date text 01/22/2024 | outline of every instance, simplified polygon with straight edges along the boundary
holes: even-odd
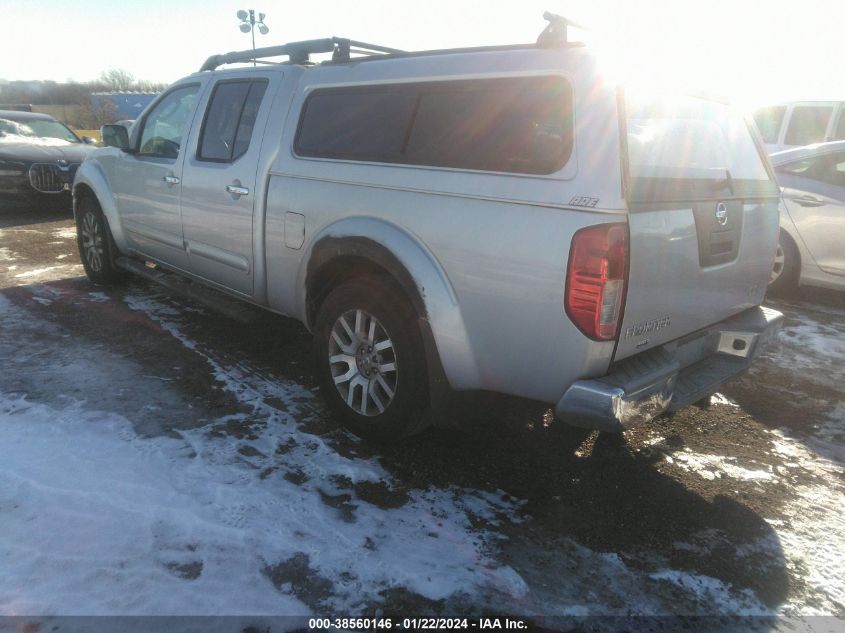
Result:
[[[400,620],[391,618],[310,618],[308,624],[309,630],[318,630],[339,629],[351,631],[366,631],[395,629],[413,631],[453,629],[460,630],[525,630],[529,627],[523,620],[510,618],[480,618],[476,619],[458,618],[404,618]]]

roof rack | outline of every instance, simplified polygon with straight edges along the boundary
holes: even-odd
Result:
[[[549,23],[539,36],[537,42],[537,46],[555,46],[566,45],[570,43],[568,39],[568,28],[572,27],[585,30],[585,27],[563,16],[548,12],[543,13],[543,19]]]
[[[344,38],[331,37],[326,38],[287,43],[283,45],[225,53],[209,57],[202,66],[200,71],[211,71],[222,65],[227,64],[252,61],[263,63],[273,63],[262,60],[262,58],[287,56],[291,64],[300,64],[309,63],[311,54],[332,53],[332,61],[350,61],[352,54],[366,55],[400,54],[406,51]]]

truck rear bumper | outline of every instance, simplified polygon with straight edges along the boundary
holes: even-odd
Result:
[[[782,313],[763,307],[755,307],[709,327],[667,344],[615,363],[608,374],[602,378],[577,381],[571,385],[556,406],[556,415],[563,421],[573,426],[618,432],[640,423],[649,421],[661,413],[685,407],[713,393],[724,383],[748,370],[751,362],[780,329],[783,318]]]

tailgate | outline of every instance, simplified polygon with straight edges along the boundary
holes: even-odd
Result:
[[[699,330],[762,302],[771,270],[778,233],[777,199],[750,201],[704,201],[658,209],[633,208],[629,216],[630,244],[629,282],[624,315],[615,358],[620,359]],[[726,207],[727,221],[725,227],[719,224],[716,215],[722,208]]]
[[[778,240],[778,189],[759,144],[746,122],[723,104],[690,98],[667,103],[654,101],[627,103],[629,231],[629,275],[625,310],[615,357],[618,360],[690,334],[761,303],[764,297]]]

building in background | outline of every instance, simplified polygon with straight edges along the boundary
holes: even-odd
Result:
[[[104,110],[109,107],[107,103],[111,103],[116,110],[118,114],[115,120],[136,120],[143,110],[159,93],[157,92],[96,92],[91,94],[90,98],[92,108],[96,111]]]

